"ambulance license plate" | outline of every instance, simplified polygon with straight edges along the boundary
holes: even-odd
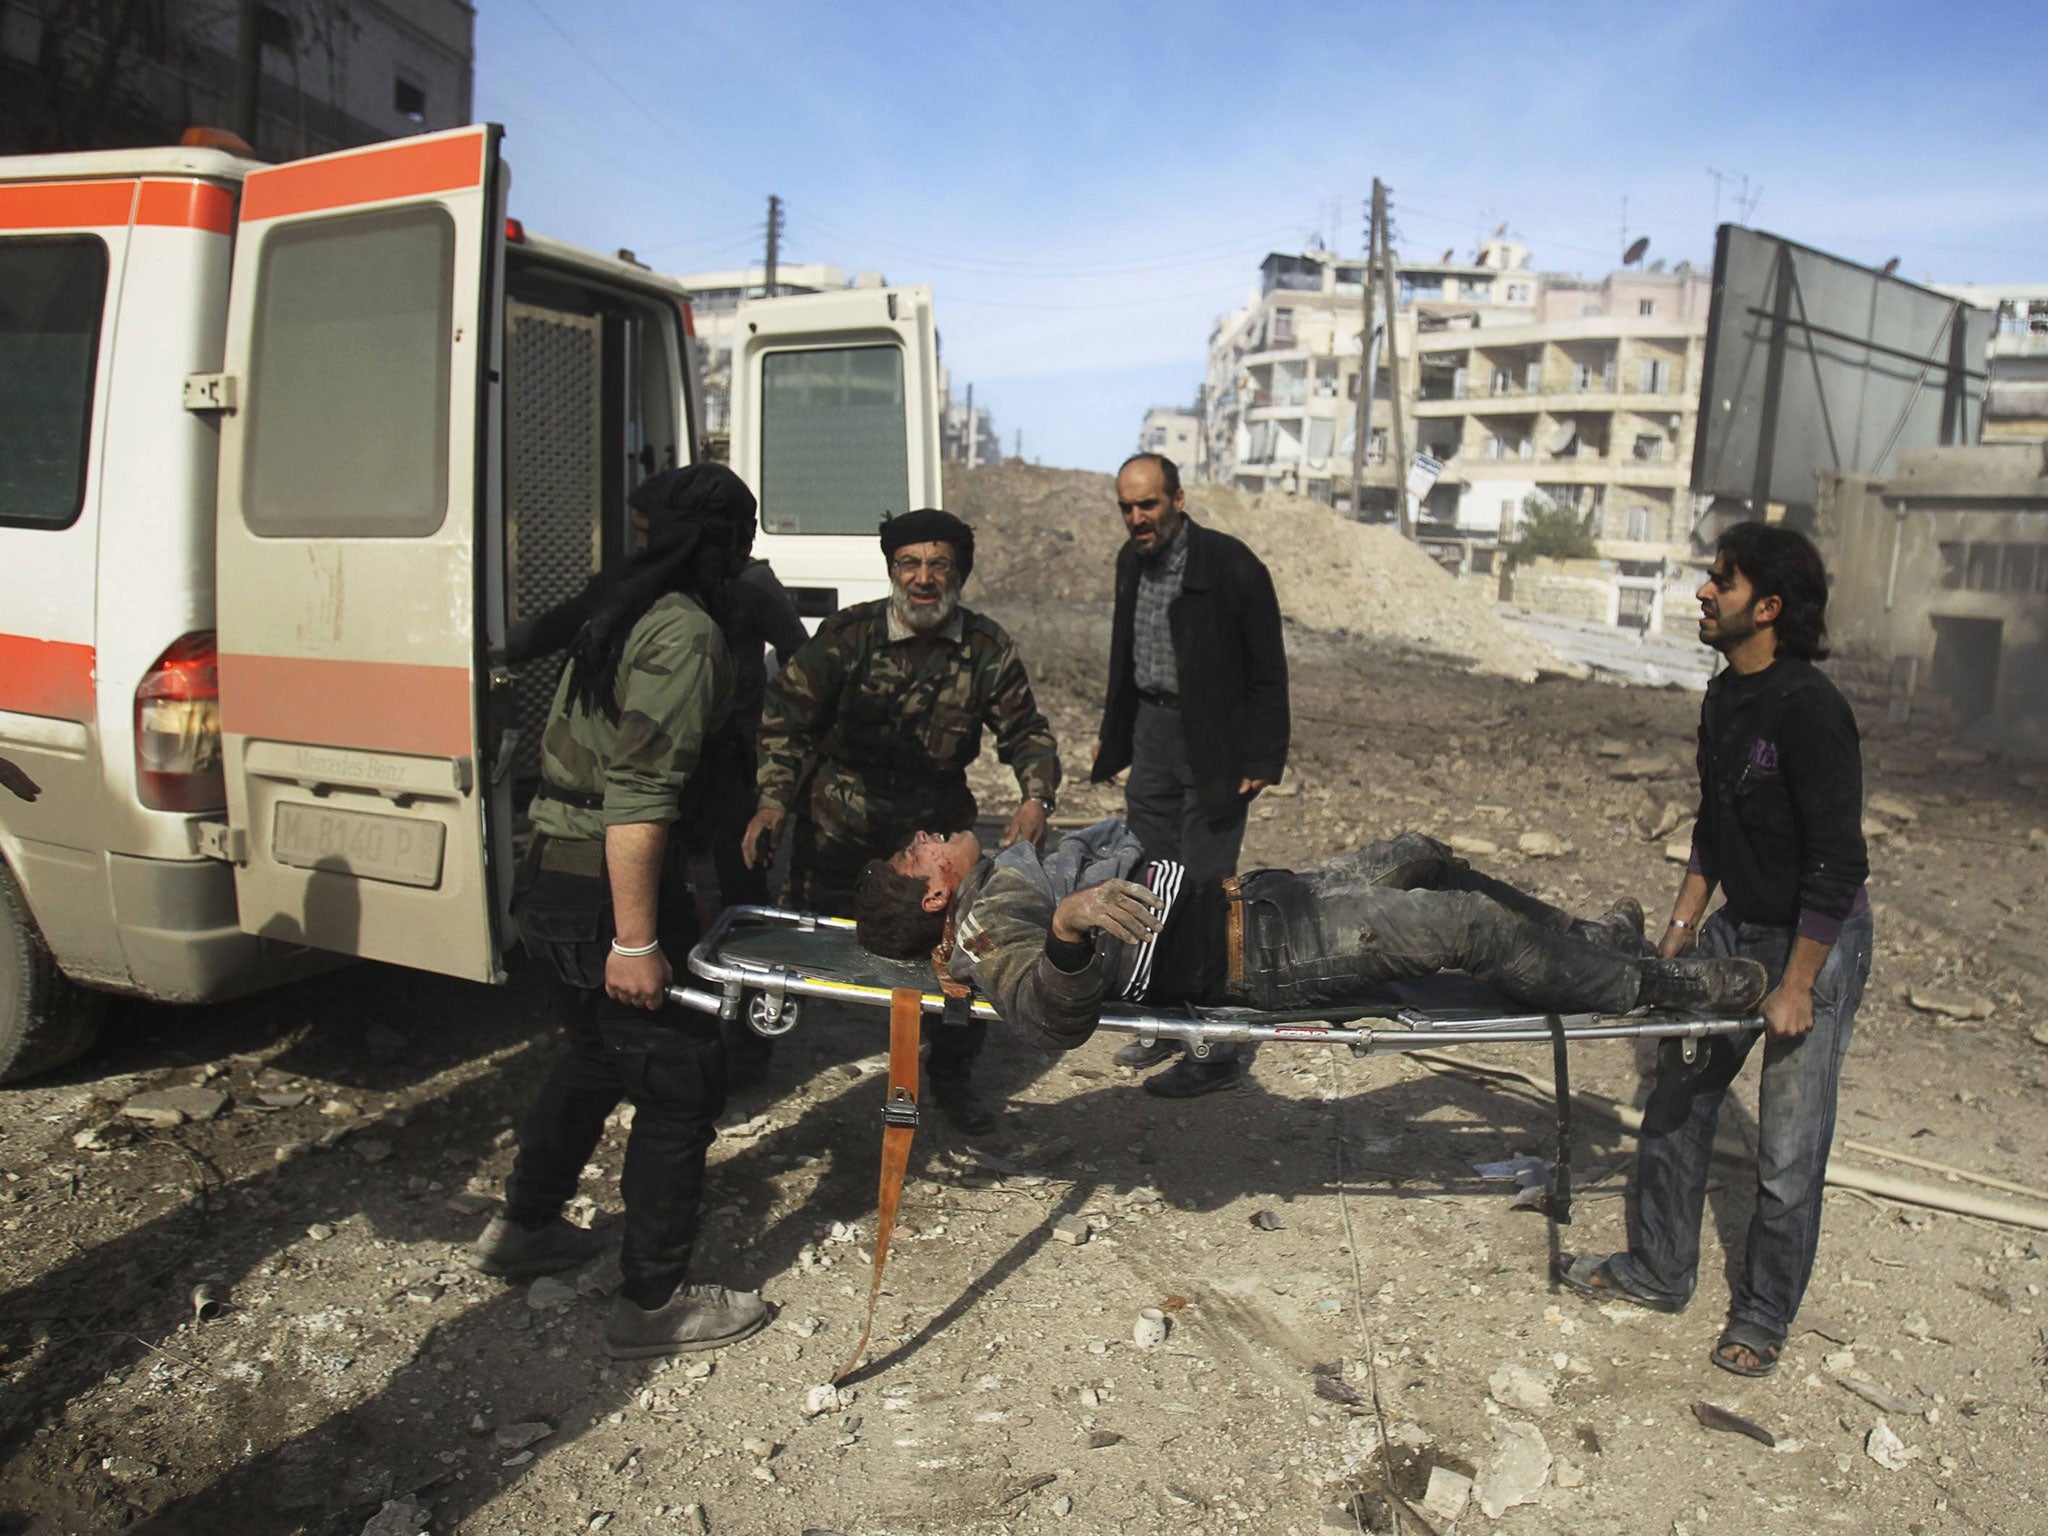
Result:
[[[294,867],[341,872],[354,877],[432,889],[440,883],[446,829],[441,823],[426,820],[329,808],[282,800],[275,806],[271,853],[277,862]]]

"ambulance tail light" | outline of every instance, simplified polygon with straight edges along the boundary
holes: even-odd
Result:
[[[184,812],[215,809],[225,805],[216,639],[213,630],[187,634],[173,643],[146,674],[135,693],[135,744],[138,796],[145,807],[158,810]]]

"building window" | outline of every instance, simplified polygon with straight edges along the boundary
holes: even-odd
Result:
[[[1377,464],[1386,462],[1388,451],[1388,428],[1376,427],[1371,430],[1369,439],[1368,458],[1370,462]]]
[[[1506,286],[1507,302],[1513,304],[1520,304],[1529,302],[1531,290],[1527,284],[1517,283],[1511,283]]]
[[[1649,507],[1640,505],[1629,507],[1626,512],[1625,523],[1625,539],[1636,542],[1647,542],[1651,537],[1651,512]]]
[[[2036,586],[2037,546],[2025,544],[2009,544],[2005,547],[2001,571],[2001,587],[2004,592],[2014,594],[2031,594]]]
[[[2000,545],[1987,543],[1971,543],[1968,548],[1966,585],[1970,591],[1997,592],[2000,560]]]
[[[1292,345],[1294,338],[1294,312],[1289,308],[1276,308],[1272,314],[1271,341],[1275,347]]]
[[[1505,367],[1495,366],[1491,373],[1491,392],[1495,395],[1504,395],[1512,392],[1514,385],[1512,373]]]
[[[1495,557],[1495,550],[1483,547],[1475,547],[1471,552],[1470,570],[1476,575],[1490,575],[1494,573]]]
[[[1581,363],[1572,365],[1572,389],[1579,392],[1589,391],[1593,386],[1594,373],[1590,365]]]
[[[1542,384],[1542,366],[1540,360],[1532,359],[1527,362],[1524,372],[1524,383],[1526,390],[1530,393],[1540,392]]]
[[[1639,377],[1641,392],[1653,394],[1663,394],[1669,392],[1671,384],[1671,366],[1668,360],[1656,359],[1645,359],[1640,362]]]
[[[1963,584],[1965,546],[1958,542],[1946,542],[1938,545],[1938,556],[1941,564],[1940,585],[1944,590],[1959,590]]]
[[[1639,434],[1634,438],[1633,453],[1637,460],[1658,461],[1664,457],[1665,440],[1662,436],[1654,434]]]
[[[426,97],[424,89],[401,77],[394,79],[394,109],[398,115],[416,124],[424,123],[426,114]]]
[[[1517,503],[1513,498],[1501,498],[1498,528],[1504,535],[1513,529]]]
[[[1653,299],[1644,298],[1638,300],[1638,316],[1643,317],[1652,317],[1655,313],[1655,303]]]

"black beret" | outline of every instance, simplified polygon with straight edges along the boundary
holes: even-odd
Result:
[[[974,533],[969,525],[954,515],[937,508],[924,508],[887,519],[881,524],[880,541],[885,558],[892,558],[898,550],[907,545],[931,542],[947,542],[953,546],[960,578],[963,585],[971,572],[974,555]]]

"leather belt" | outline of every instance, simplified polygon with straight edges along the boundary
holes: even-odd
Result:
[[[545,799],[587,810],[602,810],[606,804],[604,794],[570,789],[555,785],[543,779],[535,791],[535,799]]]
[[[1233,875],[1221,880],[1221,888],[1226,900],[1226,918],[1228,969],[1228,981],[1234,989],[1242,989],[1245,983],[1245,937],[1244,932],[1245,906],[1241,876]]]
[[[1141,702],[1163,709],[1176,710],[1180,709],[1180,697],[1176,691],[1160,690],[1139,690],[1138,697]]]
[[[873,1249],[873,1272],[862,1335],[846,1365],[834,1377],[835,1384],[852,1374],[860,1364],[868,1345],[918,1118],[919,1055],[922,1029],[923,995],[918,989],[898,988],[891,993],[888,1083],[883,1111],[884,1125],[877,1220]]]

